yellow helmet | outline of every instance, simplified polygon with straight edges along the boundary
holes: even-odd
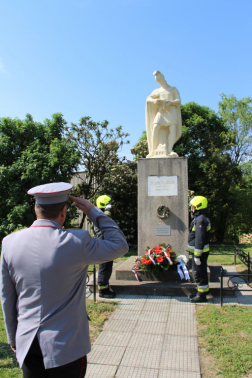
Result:
[[[106,208],[106,206],[112,199],[112,197],[107,195],[103,195],[99,197],[98,197],[96,201],[96,204],[98,208]]]
[[[195,196],[195,197],[191,199],[190,204],[190,205],[195,207],[197,211],[198,210],[207,208],[208,202],[206,198],[202,196]]]

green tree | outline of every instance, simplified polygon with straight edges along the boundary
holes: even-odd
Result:
[[[232,198],[233,196],[233,202],[232,211],[229,216],[227,222],[227,227],[226,238],[232,240],[238,241],[241,234],[247,234],[252,232],[252,216],[251,218],[252,210],[252,162],[247,162],[242,165],[242,179],[235,185],[231,188]]]
[[[110,194],[113,199],[113,204],[112,217],[124,233],[129,244],[137,244],[137,162],[127,161],[115,164],[111,169],[111,174],[104,179],[102,186],[102,191],[98,194]]]
[[[100,122],[93,122],[90,117],[84,117],[80,119],[79,124],[71,124],[71,127],[66,127],[66,135],[69,141],[76,144],[81,157],[80,164],[83,169],[86,173],[86,179],[84,180],[80,177],[82,181],[75,189],[75,195],[84,197],[90,200],[94,199],[95,195],[99,192],[104,181],[111,173],[111,169],[120,162],[124,161],[124,158],[118,158],[118,152],[124,143],[129,143],[129,141],[125,140],[130,134],[122,132],[122,125],[114,129],[109,129],[109,125],[108,121]],[[83,214],[80,228],[82,228],[85,218],[85,214]]]
[[[252,99],[249,97],[238,100],[234,95],[226,96],[225,94],[221,94],[221,100],[219,103],[219,113],[224,123],[230,132],[230,135],[232,139],[230,145],[230,155],[233,162],[237,164],[241,164],[248,161],[252,159]]]
[[[18,228],[27,227],[32,223],[35,218],[34,209],[34,198],[26,193],[31,187],[55,181],[70,181],[73,171],[77,168],[79,160],[79,154],[74,143],[67,140],[64,136],[64,129],[66,122],[60,113],[55,113],[51,119],[46,119],[43,123],[35,122],[28,113],[24,121],[17,119],[4,118],[0,119],[0,183],[1,191],[0,198],[1,202],[0,211],[0,239]],[[67,226],[74,215],[73,207],[68,210],[68,218],[65,224]]]
[[[147,136],[146,131],[144,131],[143,130],[142,135],[137,143],[131,149],[131,153],[134,155],[133,160],[137,160],[140,158],[146,158],[146,157],[148,153],[148,149]]]

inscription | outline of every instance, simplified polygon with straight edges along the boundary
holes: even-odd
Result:
[[[169,236],[171,235],[170,226],[170,225],[163,226],[157,225],[156,226],[156,234],[154,235],[159,236]]]
[[[177,196],[178,194],[177,181],[177,176],[149,176],[148,179],[148,196]]]

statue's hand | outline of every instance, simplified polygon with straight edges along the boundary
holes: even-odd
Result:
[[[171,105],[171,101],[165,101],[163,108],[167,108]]]

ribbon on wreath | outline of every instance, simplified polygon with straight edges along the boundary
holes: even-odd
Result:
[[[140,281],[138,276],[137,271],[139,268],[135,267],[133,267],[132,270],[133,274],[134,272],[135,278],[139,281]]]
[[[179,263],[177,266],[177,270],[180,276],[181,280],[183,279],[190,280],[190,278],[186,265],[182,259],[178,259]]]
[[[141,262],[136,260],[136,265],[132,267],[132,271],[134,274],[136,279],[140,282],[137,272],[137,270],[139,270],[141,266]]]
[[[171,265],[173,265],[173,262],[172,261],[166,252],[164,250],[164,253],[166,257],[170,264]]]
[[[155,265],[156,263],[153,258],[152,258],[150,254],[151,252],[150,248],[148,251],[148,253],[149,257],[153,264]]]

